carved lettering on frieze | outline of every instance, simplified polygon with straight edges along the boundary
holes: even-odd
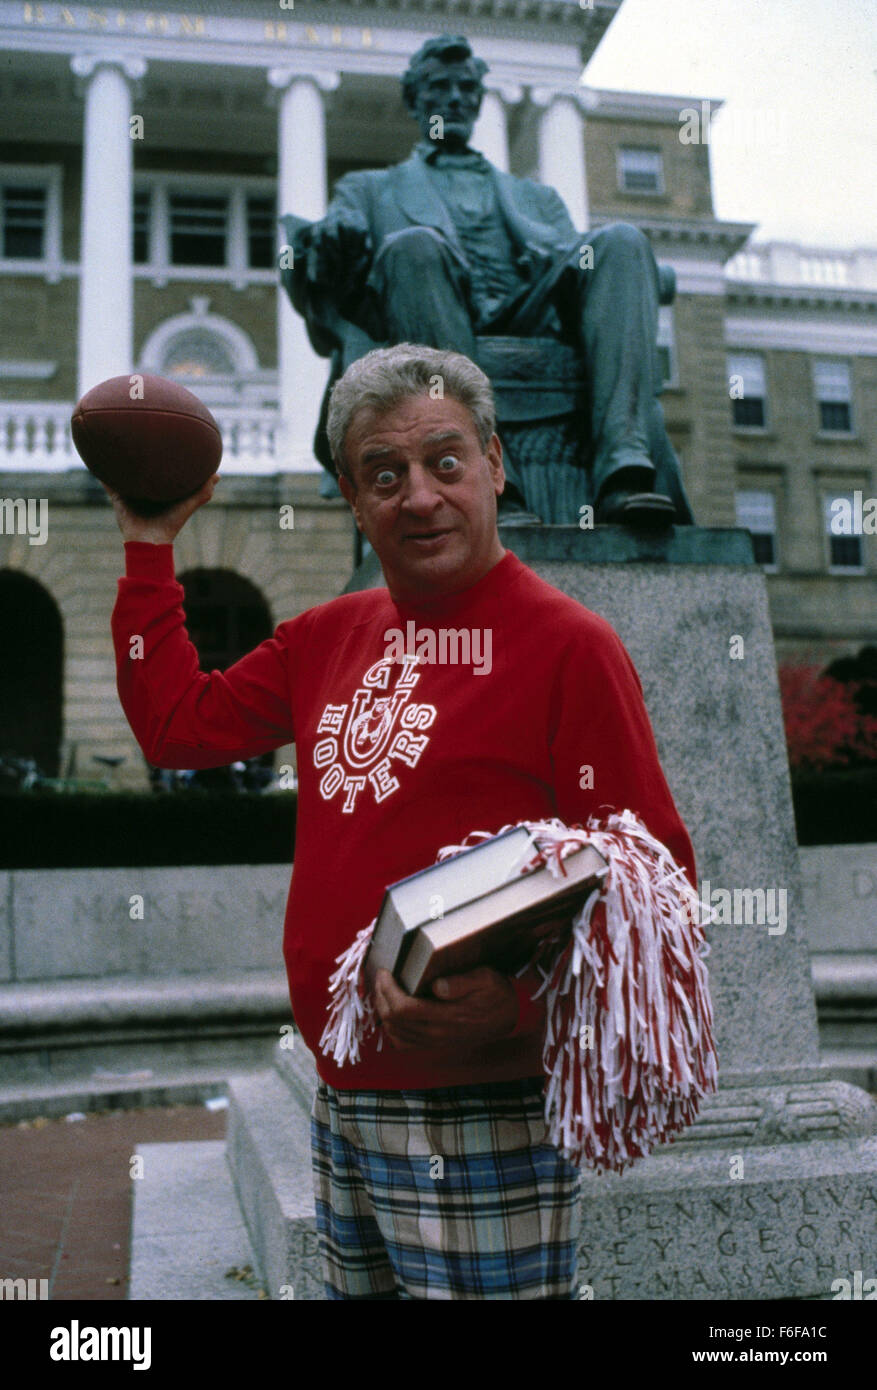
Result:
[[[57,29],[65,33],[78,32],[93,35],[140,35],[168,40],[228,39],[238,41],[247,41],[285,47],[311,45],[348,50],[374,48],[376,44],[374,31],[370,27],[333,25],[303,25],[285,21],[164,12],[157,10],[124,10],[117,6],[90,6],[43,3],[24,3],[20,12],[24,23],[46,31]]]

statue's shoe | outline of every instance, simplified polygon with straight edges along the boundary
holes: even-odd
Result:
[[[595,518],[596,524],[621,524],[640,529],[664,529],[672,524],[676,518],[675,506],[670,496],[649,492],[635,492],[619,489],[608,492],[598,503]]]

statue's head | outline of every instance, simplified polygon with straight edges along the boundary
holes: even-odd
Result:
[[[426,41],[412,58],[402,81],[403,97],[408,108],[417,121],[424,138],[442,142],[449,148],[458,148],[469,141],[484,93],[483,78],[488,69],[484,61],[475,57],[466,38],[458,35],[442,35]]]

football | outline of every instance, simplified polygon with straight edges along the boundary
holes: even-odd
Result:
[[[91,473],[119,494],[133,510],[151,515],[198,491],[217,470],[223,451],[220,429],[207,407],[191,392],[175,382],[154,375],[134,374],[115,377],[98,384],[81,397],[71,418],[71,432],[77,451]]]

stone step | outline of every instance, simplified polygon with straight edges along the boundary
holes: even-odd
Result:
[[[109,976],[89,979],[7,984],[0,986],[0,1052],[11,1052],[26,1045],[30,1047],[121,1036],[133,1026],[160,1031],[186,1024],[190,1029],[221,1024],[227,1034],[239,1023],[290,1017],[288,990],[282,969],[223,975],[182,975],[153,977]]]
[[[129,1289],[130,1300],[175,1301],[210,1301],[255,1300],[265,1297],[256,1260],[236,1197],[222,1141],[143,1143],[134,1151],[142,1160],[143,1177],[132,1179],[133,1205]]]
[[[136,1109],[175,1105],[197,1105],[226,1097],[229,1068],[215,1065],[209,1068],[183,1067],[176,1071],[166,1065],[155,1070],[145,1069],[139,1072],[102,1074],[98,1069],[69,1081],[37,1086],[25,1085],[0,1086],[0,1122],[5,1124],[38,1118],[58,1118],[73,1112],[89,1113],[102,1111]],[[252,1071],[264,1070],[264,1061],[254,1063]]]
[[[223,1074],[268,1064],[273,1044],[291,1019],[287,986],[282,969],[221,975],[182,975],[163,977],[110,976],[86,979],[0,985],[0,1091],[67,1087],[80,1082],[85,1088],[102,1073],[111,1073],[124,1080],[126,1074],[188,1069],[223,1069]]]
[[[240,1206],[269,1298],[278,1299],[291,1296],[283,1290],[292,1289],[295,1300],[323,1300],[324,1292],[316,1234],[310,1144],[310,1110],[316,1079],[312,1057],[299,1041],[285,1056],[284,1078],[274,1069],[229,1081],[228,1161]]]

